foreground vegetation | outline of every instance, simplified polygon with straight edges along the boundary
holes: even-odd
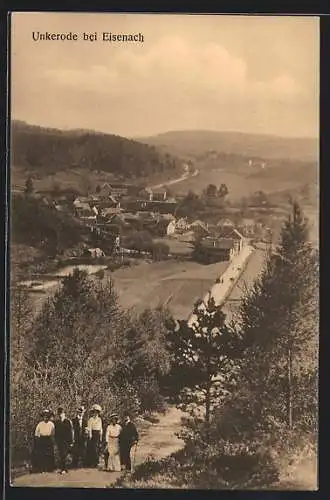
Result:
[[[149,460],[138,468],[132,477],[118,480],[117,487],[163,487],[225,489],[270,488],[282,478],[283,471],[289,471],[289,464],[305,459],[314,461],[317,451],[317,372],[318,316],[317,290],[318,284],[318,256],[308,243],[307,226],[298,205],[293,203],[291,215],[282,229],[281,242],[277,250],[270,254],[262,275],[241,305],[239,329],[236,324],[236,338],[224,324],[221,310],[210,301],[205,308],[196,308],[197,324],[189,328],[183,322],[171,331],[169,348],[172,353],[172,369],[167,379],[167,390],[171,389],[171,375],[183,383],[170,393],[177,405],[189,412],[190,416],[185,422],[181,436],[185,442],[184,449],[161,461]]]
[[[11,437],[14,463],[27,459],[33,430],[41,407],[63,404],[70,415],[81,402],[90,405],[96,401],[109,412],[130,409],[135,415],[165,409],[165,399],[188,413],[179,435],[185,444],[182,450],[160,461],[150,459],[140,466],[131,477],[118,480],[117,487],[163,487],[225,489],[268,488],[278,481],[291,460],[315,457],[317,444],[318,255],[308,242],[308,225],[297,203],[292,203],[290,215],[283,226],[278,247],[270,252],[262,274],[241,302],[239,322],[227,326],[222,310],[210,299],[207,304],[197,303],[195,307],[196,323],[189,326],[186,321],[174,322],[165,309],[147,310],[137,316],[119,307],[112,282],[92,280],[78,270],[63,280],[63,284],[56,294],[45,303],[39,315],[34,320],[26,290],[14,282],[12,288],[11,379]]]
[[[137,317],[120,308],[111,282],[93,281],[83,272],[76,269],[73,274],[63,280],[63,284],[56,294],[45,302],[39,315],[34,320],[27,291],[18,284],[12,283],[11,374],[11,442],[13,463],[28,460],[35,426],[42,408],[49,407],[54,409],[59,405],[64,405],[69,416],[73,414],[79,404],[84,403],[89,407],[96,402],[105,408],[105,419],[114,411],[121,412],[125,410],[141,414],[155,410],[164,410],[164,400],[159,389],[159,380],[170,368],[169,355],[165,347],[165,321],[167,314],[164,310],[145,311]]]

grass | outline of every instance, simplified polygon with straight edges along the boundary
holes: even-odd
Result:
[[[267,192],[272,192],[275,190],[293,189],[300,185],[300,179],[294,176],[289,179],[287,178],[281,179],[281,177],[267,176],[258,175],[251,177],[247,171],[232,172],[228,170],[218,169],[200,169],[199,175],[187,179],[170,187],[173,193],[187,193],[188,189],[200,194],[205,189],[208,184],[214,184],[218,186],[223,182],[227,185],[229,192],[228,196],[232,201],[236,201],[243,197],[248,197],[256,191],[261,190]]]
[[[179,262],[175,260],[169,260],[164,262],[143,263],[130,269],[119,269],[111,274],[122,306],[126,308],[133,308],[139,312],[147,307],[154,308],[160,305],[166,305],[177,319],[187,319],[196,300],[204,296],[214,283],[216,279],[223,271],[228,263],[219,263],[206,266],[198,263],[187,261]]]

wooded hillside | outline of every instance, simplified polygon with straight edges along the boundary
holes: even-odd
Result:
[[[20,167],[40,175],[47,175],[55,173],[61,170],[69,170],[73,168],[85,168],[89,170],[94,170],[108,172],[125,178],[140,177],[180,169],[180,160],[166,153],[161,153],[154,147],[118,136],[90,131],[75,130],[71,131],[66,131],[35,126],[19,121],[12,121],[12,165]]]

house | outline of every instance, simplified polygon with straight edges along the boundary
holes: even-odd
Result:
[[[93,201],[93,204],[99,209],[107,208],[120,207],[120,202],[119,202],[112,196],[107,197],[109,198],[99,198],[95,201]]]
[[[96,214],[93,210],[88,203],[82,203],[78,204],[75,204],[74,210],[76,216],[84,220],[96,220],[97,215]]]
[[[130,187],[129,185],[120,183],[112,183],[110,186],[110,192],[109,194],[115,198],[120,198],[120,197],[128,195]]]
[[[171,220],[168,225],[166,230],[166,234],[169,236],[175,234],[176,232],[176,222],[175,220]]]
[[[164,188],[161,187],[157,188],[147,188],[144,190],[148,193],[149,197],[149,201],[165,201],[167,198],[167,190]]]
[[[203,238],[198,247],[198,260],[208,264],[224,261],[229,261],[233,258],[236,253],[235,246],[235,241],[231,239],[211,237]]]
[[[225,219],[221,219],[217,224],[217,227],[235,227],[235,224],[229,219],[227,218],[223,218]]]
[[[230,227],[221,227],[223,228],[218,228],[217,238],[220,239],[234,240],[234,245],[235,253],[240,253],[240,252],[246,244],[247,243],[246,239],[237,229]]]
[[[182,217],[183,218],[179,218],[176,222],[176,228],[177,232],[183,232],[188,230],[189,226],[187,219]]]
[[[209,234],[209,232],[208,228],[206,224],[199,220],[195,220],[194,222],[190,224],[189,229],[193,231],[196,234],[201,236],[205,236]]]
[[[99,187],[99,190],[97,187],[97,196],[100,198],[108,198],[111,194],[112,193],[111,189],[111,185],[108,183],[104,183],[103,185]]]

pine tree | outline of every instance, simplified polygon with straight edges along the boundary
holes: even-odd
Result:
[[[268,256],[267,262],[263,273],[247,297],[243,300],[241,310],[241,321],[245,344],[250,353],[250,359],[245,368],[246,377],[254,386],[254,390],[263,401],[263,413],[287,424],[288,428],[292,428],[294,421],[293,409],[296,408],[296,414],[298,419],[299,398],[301,399],[295,388],[298,383],[299,375],[306,360],[302,354],[308,345],[315,353],[316,331],[311,326],[317,319],[316,290],[318,278],[317,257],[308,240],[308,222],[303,216],[298,203],[292,202],[290,214],[283,227],[278,248]]]
[[[236,332],[225,324],[225,316],[220,307],[216,306],[213,298],[209,297],[207,303],[197,303],[194,310],[195,319],[191,325],[184,321],[179,321],[177,329],[172,322],[169,336],[170,350],[173,357],[173,367],[171,373],[171,379],[178,392],[179,406],[194,415],[204,413],[204,420],[207,433],[210,425],[213,412],[221,403],[232,387],[237,373],[238,361],[241,354],[240,339]]]

